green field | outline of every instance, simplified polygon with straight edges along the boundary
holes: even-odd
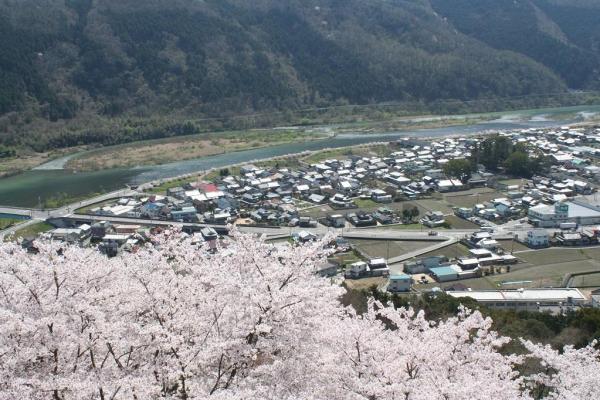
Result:
[[[89,214],[91,210],[99,207],[103,207],[109,205],[115,204],[116,200],[115,199],[112,199],[97,203],[96,203],[83,207],[74,210],[75,213],[82,214]]]
[[[470,279],[440,284],[443,288],[458,282],[474,289],[495,289],[499,288],[512,289],[523,287],[560,287],[568,273],[593,272],[598,270],[598,273],[574,278],[571,286],[600,286],[600,248],[578,249],[551,248],[543,250],[527,251],[515,254],[523,262],[511,266],[511,271],[479,278]],[[456,244],[421,256],[445,255],[450,258],[463,256],[467,255],[468,249],[460,244]],[[506,241],[501,245],[510,249],[510,241]],[[418,285],[422,289],[437,285]],[[521,245],[515,242],[515,250]]]
[[[299,211],[299,216],[307,216],[313,218],[321,218],[326,216],[330,214],[337,214],[338,212],[334,210],[328,205],[319,205],[311,208]],[[351,210],[340,210],[339,214],[344,215]]]
[[[13,235],[10,236],[9,240],[15,240],[19,238],[23,238],[27,239],[30,238],[34,238],[40,234],[54,229],[55,227],[45,222],[37,222],[24,227],[15,231]]]
[[[423,199],[414,201],[419,207],[422,215],[429,211],[440,211],[446,215],[454,213],[453,212],[452,208],[446,204],[443,200],[427,199]]]
[[[511,249],[514,252],[526,251],[530,251],[531,249],[525,245],[519,242],[511,240],[498,240],[500,247],[502,247],[506,252],[511,253]],[[520,256],[520,254],[515,254],[516,256]]]
[[[446,217],[445,215],[445,220],[450,224],[451,228],[456,229],[479,229],[478,225],[464,219],[458,217],[454,215],[447,215]]]
[[[524,180],[522,179],[508,179],[504,180],[498,181],[498,183],[503,184],[509,186],[517,185],[521,186],[523,184]]]
[[[354,199],[353,201],[359,209],[370,209],[379,207],[383,206],[383,205],[374,201],[370,199]]]
[[[590,259],[592,256],[584,250],[578,249],[554,248],[550,248],[548,249],[528,251],[516,254],[519,258],[528,263],[534,265],[538,265],[557,264]]]
[[[377,156],[382,157],[390,154],[392,150],[389,146],[385,145],[365,145],[367,146],[346,147],[333,149],[329,149],[315,152],[303,158],[303,161],[310,164],[318,163],[328,159],[347,159],[351,156]]]
[[[596,273],[588,274],[574,277],[573,278],[570,284],[570,287],[600,287],[600,272]]]
[[[361,260],[358,255],[353,252],[348,252],[350,253],[343,253],[337,254],[329,258],[329,260],[343,266],[344,265],[350,264],[355,262],[362,261]]]
[[[526,281],[532,281],[530,285],[521,284],[518,286],[543,287],[549,287],[547,286],[557,287],[561,286],[564,278],[567,273],[572,273],[592,271],[596,270],[600,273],[600,264],[591,260],[584,260],[580,261],[563,262],[559,263],[528,267],[512,271],[509,273],[498,275],[494,275],[491,279],[497,282]]]
[[[303,161],[309,164],[318,163],[324,160],[331,159],[339,159],[337,160],[345,159],[354,154],[354,150],[350,148],[338,148],[336,149],[332,149],[320,151],[314,153],[307,156],[303,158]]]
[[[23,222],[24,221],[20,219],[8,218],[0,218],[0,230],[3,230],[13,226],[19,223]]]
[[[445,200],[450,204],[455,207],[459,207],[472,208],[475,204],[487,202],[492,200],[496,198],[505,197],[502,193],[494,191],[490,192],[488,188],[485,192],[476,192],[468,194],[454,195],[446,195]]]
[[[146,192],[154,194],[165,194],[168,189],[174,188],[179,186],[183,186],[188,183],[194,182],[200,179],[197,175],[193,177],[186,178],[182,178],[166,181],[159,185],[157,185],[150,189],[146,190]],[[214,172],[218,174],[218,170]]]
[[[439,255],[448,257],[449,259],[453,259],[467,256],[469,253],[467,247],[459,243],[456,243],[438,250],[433,251],[422,255],[420,257],[438,256]]]
[[[403,255],[404,254],[431,246],[432,242],[422,241],[399,241],[373,240],[353,239],[349,242],[351,243],[370,257],[378,257],[391,258]]]

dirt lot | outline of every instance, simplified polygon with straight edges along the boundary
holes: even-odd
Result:
[[[429,211],[440,211],[446,215],[453,214],[453,210],[446,202],[442,200],[428,199],[422,199],[413,202],[417,204],[421,210],[425,210],[426,211],[421,213],[424,214]]]
[[[423,284],[419,284],[414,286],[415,289],[420,290],[430,289],[434,287],[440,287],[444,289],[452,286],[459,283],[464,286],[469,287],[475,290],[491,290],[498,289],[498,285],[487,277],[483,277],[481,278],[476,278],[450,282],[440,283]]]
[[[387,281],[387,279],[382,277],[372,277],[374,278],[351,279],[347,279],[344,281],[347,286],[349,290],[359,290],[368,289],[374,286],[378,286],[384,285]]]
[[[299,211],[300,216],[308,216],[314,218],[319,218],[324,217],[330,214],[337,214],[337,211],[332,209],[329,205],[319,205],[321,206],[314,207],[307,209]],[[350,210],[339,210],[341,215],[345,215]]]
[[[510,253],[512,248],[513,252],[516,252],[523,251],[527,251],[531,250],[531,249],[523,244],[516,241],[508,240],[498,240],[500,247],[502,247],[506,252]]]
[[[454,215],[447,215],[446,217],[445,215],[445,220],[449,223],[452,228],[457,229],[479,229],[478,225],[464,219],[458,217]]]
[[[431,246],[432,242],[410,241],[397,241],[375,240],[370,240],[354,239],[349,241],[351,243],[364,252],[370,257],[379,257],[390,258],[399,256],[409,252],[417,250]],[[389,256],[388,253],[388,248],[389,250]]]
[[[460,195],[453,194],[445,195],[445,201],[453,206],[458,207],[464,207],[471,208],[476,204],[486,202],[499,197],[505,197],[504,194],[495,191],[489,192],[489,188],[484,191],[480,192],[476,192],[465,194],[462,191]]]
[[[498,182],[498,183],[510,186],[514,185],[518,185],[520,186],[523,184],[524,180],[522,179],[505,179],[507,180],[502,180]]]
[[[438,250],[433,251],[422,255],[419,257],[426,257],[440,255],[448,257],[450,259],[467,256],[468,254],[468,248],[462,244],[456,243]]]

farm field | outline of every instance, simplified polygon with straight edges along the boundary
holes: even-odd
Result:
[[[453,259],[469,255],[467,247],[459,243],[454,244],[450,245],[438,250],[423,254],[421,257],[439,256],[437,255],[445,256],[450,259]]]
[[[600,272],[596,273],[584,275],[573,277],[569,287],[600,287]]]
[[[538,250],[531,250],[518,253],[515,255],[524,261],[533,265],[556,264],[589,259],[593,257],[593,254],[582,249],[553,248]]]
[[[330,214],[335,214],[339,213],[328,205],[320,205],[318,206],[299,211],[299,216],[307,216],[313,218],[319,218],[324,217]],[[339,210],[342,215],[346,214],[350,210]]]
[[[490,192],[487,190],[483,192],[475,192],[467,194],[462,194],[463,192],[459,195],[445,195],[445,201],[455,207],[461,207],[472,208],[476,204],[486,202],[496,198],[505,197],[502,193],[494,191]]]
[[[374,258],[379,257],[390,258],[399,256],[404,254],[431,246],[432,242],[420,241],[398,241],[354,239],[349,241],[351,243],[370,257]]]
[[[517,185],[521,186],[524,180],[522,179],[507,179],[505,180],[501,180],[497,182],[508,186]]]
[[[11,218],[0,218],[0,230],[6,229],[10,227],[19,223],[23,222],[23,220]]]
[[[517,241],[507,240],[498,240],[498,241],[500,245],[505,251],[506,252],[510,253],[512,248],[513,252],[527,251],[530,251],[531,249],[525,245]],[[516,256],[520,256],[520,254],[515,254]]]
[[[454,215],[447,215],[446,217],[445,215],[445,220],[450,224],[451,228],[456,229],[479,229],[479,226],[475,224],[474,223],[458,217]]]
[[[522,281],[533,281],[529,284],[519,286],[540,287],[549,287],[547,286],[560,287],[565,276],[569,272],[573,273],[597,270],[600,272],[600,263],[593,260],[581,260],[579,261],[574,261],[535,266],[514,270],[509,273],[491,276],[492,280],[499,283],[503,282]]]
[[[432,199],[422,199],[414,201],[419,207],[422,215],[429,211],[440,211],[446,215],[454,213],[451,207],[447,205],[444,201],[440,200]]]

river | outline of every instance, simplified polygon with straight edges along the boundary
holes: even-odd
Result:
[[[34,170],[0,180],[0,205],[22,207],[37,207],[40,201],[65,194],[69,196],[84,196],[100,192],[118,189],[129,183],[136,184],[229,165],[289,154],[362,144],[372,142],[390,141],[404,137],[439,137],[451,135],[465,135],[491,130],[504,130],[558,126],[582,121],[585,117],[600,114],[600,105],[506,112],[493,114],[499,117],[494,120],[467,125],[438,128],[410,130],[378,134],[374,133],[341,134],[324,139],[235,152],[153,166],[147,166],[80,173],[61,169],[61,160],[55,160]]]

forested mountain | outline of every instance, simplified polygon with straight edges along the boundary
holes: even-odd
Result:
[[[600,0],[430,0],[436,12],[445,17],[462,33],[478,39],[497,49],[514,51],[525,55],[547,66],[573,88],[600,88]]]
[[[413,101],[425,104],[440,99],[466,100],[513,97],[599,87],[600,2],[595,0],[560,1],[554,0],[147,0],[0,0],[0,142],[13,147],[23,143],[27,133],[47,122],[81,120],[102,117],[208,116],[331,105]]]

